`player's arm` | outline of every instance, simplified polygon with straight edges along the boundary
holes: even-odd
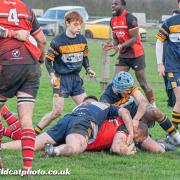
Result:
[[[39,48],[41,52],[41,56],[39,60],[39,62],[44,62],[45,53],[46,39],[46,38],[40,26],[34,13],[32,11],[32,29],[30,33],[35,39],[37,42],[38,48]]]
[[[123,120],[126,127],[128,131],[128,135],[127,144],[131,144],[133,141],[134,135],[133,130],[133,126],[132,119],[128,110],[124,108],[119,108],[118,112],[118,116]]]
[[[53,39],[50,44],[50,47],[49,47],[45,57],[46,57],[45,60],[45,65],[48,72],[50,76],[51,80],[51,84],[54,86],[56,86],[57,80],[57,76],[56,78],[55,71],[53,65],[53,63],[56,59],[57,56],[60,56],[60,53],[59,53],[56,41]]]
[[[158,66],[158,70],[159,76],[164,76],[165,74],[165,68],[163,64],[163,57],[164,43],[166,40],[169,33],[169,29],[167,23],[166,25],[166,21],[162,26],[159,31],[156,35],[157,40],[156,43],[156,57]]]
[[[104,51],[108,51],[118,45],[118,40],[116,35],[113,31],[112,34],[112,41],[104,43],[102,46],[102,48]],[[111,21],[110,22],[110,26],[112,30],[112,28]]]
[[[83,54],[83,60],[82,64],[90,78],[92,78],[96,76],[96,74],[92,69],[89,63],[88,54],[88,49],[87,42],[86,40],[86,44]]]
[[[133,119],[133,124],[136,128],[139,124],[139,122],[143,115],[145,114],[147,107],[148,102],[147,101],[143,94],[137,89],[139,88],[134,89],[134,92],[132,92],[132,95],[135,99],[138,104],[138,108],[136,113]]]
[[[21,30],[13,31],[15,30],[10,30],[1,26],[0,27],[0,37],[3,38],[14,38],[18,40],[23,41],[27,40],[30,34],[30,32],[25,30]]]

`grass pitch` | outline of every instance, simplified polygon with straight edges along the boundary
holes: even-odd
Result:
[[[80,155],[71,157],[60,157],[44,159],[42,156],[42,152],[36,152],[33,164],[33,169],[37,170],[39,169],[48,171],[49,170],[63,170],[67,168],[71,171],[69,176],[34,176],[33,179],[81,179],[85,180],[94,179],[104,180],[105,179],[109,180],[114,179],[128,180],[139,179],[147,180],[152,179],[180,179],[180,151],[178,150],[175,152],[168,152],[164,154],[155,154],[139,151],[135,156],[125,157],[112,155],[107,152],[84,153]],[[142,44],[144,44],[146,59],[146,63],[147,67],[146,70],[148,82],[150,83],[155,93],[157,106],[170,117],[171,115],[171,109],[167,107],[166,100],[167,99],[162,79],[158,77],[155,55],[155,36],[156,30],[148,30],[148,40]],[[84,78],[84,84],[87,94],[91,95],[92,94],[99,97],[102,91],[99,85],[101,70],[101,60],[102,56],[100,43],[93,40],[94,41],[89,41],[90,63],[96,72],[97,74],[97,80],[91,80],[87,78],[83,70],[80,75]],[[52,89],[50,83],[48,73],[43,65],[42,72],[41,83],[37,98],[33,120],[35,126],[43,116],[43,115],[51,110],[52,106]],[[16,151],[3,151],[1,153],[3,157],[5,167],[12,169],[20,169],[22,161],[20,152]],[[165,134],[158,124],[150,131],[154,139],[164,138]],[[70,98],[65,101],[65,106],[63,114],[65,114],[73,109],[75,105],[73,101]],[[8,105],[11,110],[16,113],[16,99],[8,100]],[[116,57],[110,60],[110,79],[113,75],[113,69]],[[1,176],[0,179],[18,179],[21,177],[11,176]],[[10,140],[4,137],[4,141],[8,141]],[[132,75],[133,71],[131,71]]]

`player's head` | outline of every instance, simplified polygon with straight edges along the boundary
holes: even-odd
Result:
[[[180,0],[177,0],[178,6],[180,9]]]
[[[117,73],[113,79],[113,90],[116,92],[121,93],[128,94],[130,90],[134,85],[134,81],[132,77],[128,72],[122,72],[124,71]]]
[[[67,12],[65,15],[64,20],[66,28],[72,33],[75,34],[79,34],[81,29],[81,26],[83,22],[83,18],[82,17],[78,12],[74,11],[69,11],[71,12]]]
[[[86,97],[83,99],[83,102],[89,102],[96,101],[97,103],[98,99],[96,96],[94,96],[91,95]]]
[[[180,14],[180,9],[175,9],[177,10],[173,10],[173,16]]]
[[[121,14],[126,5],[126,1],[124,0],[112,0],[112,12],[113,16],[117,16]]]

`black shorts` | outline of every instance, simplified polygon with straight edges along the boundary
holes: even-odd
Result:
[[[57,145],[60,144],[64,143],[67,135],[74,133],[75,133],[79,134],[83,136],[88,140],[89,136],[91,135],[92,129],[91,122],[87,117],[75,116],[69,115],[65,115],[63,118],[58,121],[56,125],[55,125],[46,132],[56,143]]]
[[[41,74],[40,68],[38,64],[20,64],[16,65],[2,65],[2,69],[0,73],[0,96],[3,96],[7,98],[11,98],[17,95],[17,92],[20,91],[28,94],[33,96],[34,98],[36,97],[39,86],[39,81]]]
[[[70,96],[76,96],[84,93],[85,92],[83,86],[83,81],[79,75],[80,74],[66,74],[68,75],[63,75],[57,76],[58,78],[57,86],[53,88],[53,93],[55,97],[62,97],[66,98]]]
[[[145,57],[144,55],[136,58],[126,58],[118,57],[117,63],[116,66],[127,66],[132,68],[133,70],[138,71],[144,69],[146,67],[145,62]]]

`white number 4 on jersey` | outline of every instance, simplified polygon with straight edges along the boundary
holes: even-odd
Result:
[[[17,11],[15,7],[14,9],[10,9],[8,17],[8,21],[10,22],[14,22],[16,25],[19,25],[19,21]]]

